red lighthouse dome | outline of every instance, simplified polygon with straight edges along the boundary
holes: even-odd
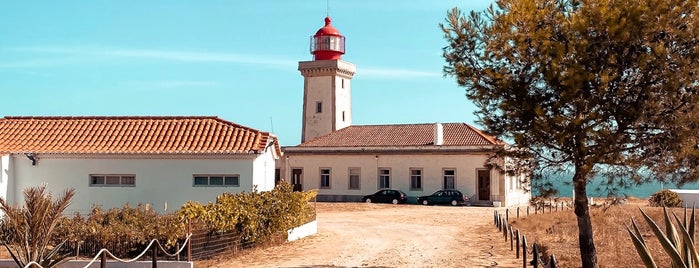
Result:
[[[339,60],[345,52],[345,37],[340,34],[339,31],[332,26],[330,17],[325,17],[325,26],[319,29],[311,38],[310,52],[314,55],[314,60]]]

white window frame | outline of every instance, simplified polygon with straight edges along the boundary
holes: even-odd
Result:
[[[332,184],[331,183],[332,173],[331,168],[320,168],[319,171],[319,177],[320,179],[319,184],[319,188],[322,189],[331,189]],[[328,183],[323,183],[326,182]]]
[[[92,187],[136,187],[136,174],[89,174],[89,186]],[[131,179],[132,183],[128,181]]]
[[[359,167],[352,167],[348,168],[348,190],[361,190],[361,168]],[[352,187],[352,184],[353,176],[356,176],[356,187]],[[357,173],[353,174],[353,169]]]
[[[443,189],[457,189],[457,173],[455,168],[445,168],[443,169],[442,170],[442,179],[443,177],[442,183]],[[452,182],[453,184],[451,188],[448,188],[446,183],[448,176],[452,179]],[[446,175],[447,171],[453,171],[453,174],[451,175]]]
[[[422,191],[423,189],[423,169],[421,168],[411,168],[409,169],[410,175],[410,182],[409,180],[410,186],[410,190],[413,191]],[[415,186],[414,182],[416,178],[419,182],[419,187],[413,187]],[[414,174],[414,171],[416,171],[420,174]]]
[[[378,170],[378,176],[377,185],[378,189],[390,188],[391,186],[391,168],[379,167]],[[382,171],[387,171],[387,173],[383,175]],[[386,178],[386,182],[384,185],[384,178]]]
[[[192,179],[192,183],[193,187],[240,187],[240,174],[193,174]],[[215,183],[212,184],[212,177],[217,179],[220,177],[221,179],[221,184]],[[206,177],[206,184],[197,183],[197,179],[201,179]],[[237,181],[237,184],[227,184],[230,178],[231,181]]]

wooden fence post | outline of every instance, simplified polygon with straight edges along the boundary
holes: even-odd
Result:
[[[157,247],[155,243],[152,243],[154,244],[150,244],[153,246],[152,251],[152,268],[157,268]]]
[[[509,222],[509,208],[507,208],[505,212],[505,221],[508,222]]]
[[[553,253],[550,257],[549,266],[549,268],[557,268],[557,266],[555,256]]]
[[[189,238],[187,246],[187,261],[190,262],[192,261],[191,256],[191,245],[193,237],[192,232],[191,223],[192,222],[188,220],[187,223],[187,235],[189,235]]]
[[[510,236],[510,240],[511,252],[514,248],[514,230],[512,226],[511,225],[509,229]]]
[[[531,207],[527,206],[527,212],[526,210],[527,216],[529,216],[530,212],[530,208]]]
[[[549,213],[553,212],[552,211],[552,202],[549,202]]]
[[[516,254],[516,258],[519,259],[520,251],[520,239],[519,230],[518,228],[515,232],[516,241],[515,242]]]
[[[522,235],[522,252],[523,268],[526,268],[527,266],[527,259],[526,257],[527,253],[527,249],[526,236],[524,235]]]
[[[100,268],[106,268],[107,266],[107,260],[106,258],[107,256],[105,251],[104,251],[101,253]]]
[[[497,219],[497,211],[494,211],[494,223],[497,227],[498,220]]]
[[[556,206],[555,211],[558,212],[558,207],[559,203],[557,202],[556,201]]]
[[[518,205],[516,212],[516,216],[518,220],[520,216],[520,207]]]
[[[498,214],[496,218],[497,218],[496,222],[496,226],[498,229],[498,231],[501,231],[501,226],[500,228],[501,222],[501,220],[499,214]]]
[[[536,243],[534,243],[533,246],[532,260],[533,266],[534,268],[538,268],[539,260],[538,252],[538,248]]]
[[[508,238],[507,234],[508,224],[506,221],[503,226],[503,229],[502,229],[505,241],[506,243],[507,241],[507,236]]]

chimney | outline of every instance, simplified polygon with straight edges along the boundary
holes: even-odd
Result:
[[[443,145],[443,127],[441,123],[435,123],[434,128],[434,133],[433,138],[434,136],[434,140],[433,144],[437,146],[439,146]]]

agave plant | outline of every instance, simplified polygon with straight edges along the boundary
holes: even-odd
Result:
[[[37,187],[26,188],[23,192],[25,202],[24,207],[12,206],[0,197],[0,210],[5,213],[2,223],[11,233],[8,240],[2,242],[18,266],[23,267],[32,262],[47,268],[56,266],[64,262],[67,256],[59,254],[59,250],[65,241],[56,245],[49,245],[54,229],[61,219],[63,211],[66,209],[75,193],[73,189],[68,189],[53,202],[51,192],[47,191],[45,184]]]
[[[666,253],[670,256],[673,268],[699,268],[699,255],[694,243],[695,223],[695,210],[693,207],[688,223],[687,216],[687,209],[685,208],[683,221],[673,212],[673,216],[677,224],[677,228],[673,223],[668,213],[667,209],[663,206],[665,229],[664,233],[660,228],[643,210],[639,208],[643,217],[658,240]],[[646,266],[647,267],[659,267],[653,259],[649,250],[634,219],[631,221],[633,230],[627,226],[627,230],[639,255]]]

